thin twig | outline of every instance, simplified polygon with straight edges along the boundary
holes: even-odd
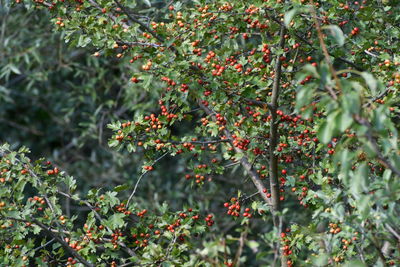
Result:
[[[136,183],[132,192],[127,201],[127,202],[126,206],[129,207],[129,204],[131,200],[136,192],[138,186],[141,180],[144,176],[144,175],[148,173],[148,171],[145,171],[145,172],[141,174]],[[152,166],[160,160],[169,153],[167,152],[165,153],[154,161],[151,166]]]
[[[248,229],[248,225],[243,232],[241,234],[239,240],[239,246],[236,252],[235,258],[234,258],[233,262],[233,266],[239,267],[240,265],[240,257],[242,254],[245,243],[247,237]]]
[[[399,242],[400,240],[400,234],[395,231],[389,224],[385,224],[385,226],[389,231],[390,232],[396,237]]]
[[[331,61],[329,53],[326,46],[321,28],[319,21],[318,21],[316,12],[314,6],[313,0],[310,0],[311,6],[312,4],[311,11],[314,21],[318,35],[320,43],[326,62],[334,79],[338,91],[341,92],[342,90],[339,78],[338,77]],[[335,92],[333,91],[331,87],[327,86],[326,87],[326,88],[331,96],[334,100],[337,100],[337,96]]]

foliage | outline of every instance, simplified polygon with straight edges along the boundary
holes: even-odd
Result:
[[[65,40],[73,46],[95,48],[94,58],[116,58],[124,74],[130,77],[129,86],[134,93],[145,91],[152,95],[146,106],[131,119],[112,122],[107,127],[113,132],[108,144],[119,153],[139,155],[143,158],[142,174],[132,184],[118,186],[111,192],[99,195],[98,190],[91,190],[86,201],[73,195],[73,180],[56,172],[40,163],[31,166],[24,155],[25,149],[15,153],[3,145],[3,177],[6,188],[2,196],[1,220],[6,231],[1,236],[12,245],[1,250],[0,257],[17,262],[46,258],[66,263],[68,257],[86,266],[100,265],[203,266],[237,266],[242,263],[251,266],[298,266],[309,265],[382,266],[399,264],[400,225],[398,221],[400,188],[399,110],[400,63],[397,44],[400,5],[394,1],[365,1],[346,4],[339,1],[243,1],[210,1],[176,2],[165,6],[159,3],[127,1],[66,1],[52,2],[38,1],[25,4],[49,9],[55,28],[63,32]],[[137,193],[143,180],[157,169],[165,157],[189,185],[184,187],[188,202],[197,206],[176,213],[165,207],[155,207],[146,219],[131,218],[134,213],[141,218]],[[72,218],[61,224],[62,208],[57,195],[65,187],[62,196],[73,199],[90,208],[83,232]],[[138,247],[132,235],[146,233],[150,223],[160,232]],[[26,200],[25,182],[44,205],[40,214],[33,207],[35,201]],[[57,239],[67,233],[84,244],[78,249]],[[52,239],[59,246],[40,250],[41,256],[37,258],[35,247]],[[206,218],[194,220],[196,208]],[[157,174],[159,183],[167,173],[161,169]],[[200,198],[214,186],[215,192]],[[9,228],[19,234],[6,235]],[[204,219],[211,230],[205,232]],[[34,226],[25,229],[23,222]],[[22,239],[29,232],[30,240]],[[200,238],[188,238],[201,233]],[[240,166],[242,171],[231,170]]]

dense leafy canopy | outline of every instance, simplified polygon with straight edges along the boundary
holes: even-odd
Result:
[[[399,38],[400,6],[396,1],[286,1],[281,0],[231,1],[173,1],[169,4],[153,1],[97,0],[27,1],[4,5],[1,38],[1,79],[6,82],[0,87],[1,107],[1,127],[10,126],[15,128],[0,133],[2,141],[30,146],[34,152],[54,159],[55,164],[44,159],[32,162],[27,155],[28,149],[3,144],[1,148],[0,175],[0,240],[8,244],[0,249],[0,259],[5,265],[132,266],[333,266],[383,266],[400,264],[400,209],[399,99],[400,76]],[[51,37],[32,40],[32,30]],[[19,20],[27,16],[23,26]],[[22,30],[14,33],[17,24]],[[76,181],[66,171],[78,177]]]

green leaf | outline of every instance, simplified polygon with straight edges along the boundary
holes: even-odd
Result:
[[[326,144],[330,142],[332,138],[333,134],[333,129],[334,131],[333,124],[331,123],[326,122],[328,121],[324,121],[319,128],[318,133],[318,139],[324,144]]]
[[[117,193],[118,192],[106,192],[106,194],[104,196],[104,203],[108,203],[111,209],[112,208],[114,207],[114,206],[119,204],[120,202],[120,200],[116,197]]]
[[[313,264],[316,266],[323,266],[327,265],[328,261],[329,258],[327,254],[321,254],[317,256],[312,259]]]
[[[342,132],[349,128],[353,122],[353,118],[349,112],[342,112],[342,111],[338,113],[335,118],[335,122],[337,129],[338,129]]]
[[[351,261],[346,262],[341,266],[346,267],[366,267],[367,265],[362,262],[363,261],[357,260],[353,260]]]
[[[119,185],[113,188],[115,189],[112,191],[116,192],[120,192],[125,190],[129,188],[129,185],[127,184],[122,184],[124,185]]]
[[[9,66],[10,70],[16,74],[20,75],[21,73],[19,69],[14,65],[12,64],[7,65]]]
[[[351,192],[353,196],[357,199],[360,197],[360,193],[364,190],[367,176],[367,166],[365,162],[363,162],[357,169],[357,170],[350,184],[351,188]]]
[[[150,1],[148,0],[143,0],[144,3],[149,7],[151,7],[152,6]]]
[[[303,86],[298,92],[296,96],[296,109],[299,110],[303,107],[307,105],[311,102],[315,91],[315,87],[313,86]]]
[[[153,77],[153,75],[144,75],[142,76],[143,82],[143,88],[148,91],[150,87]]]
[[[322,29],[325,29],[329,30],[329,31],[336,42],[339,46],[343,46],[344,44],[345,38],[343,33],[341,29],[336,25],[325,25],[327,26],[323,26]]]
[[[320,74],[318,72],[316,67],[310,64],[308,64],[304,66],[303,69],[306,73],[310,74],[314,77],[319,79],[320,78]]]
[[[367,219],[370,215],[370,202],[371,196],[361,196],[357,201],[357,208],[361,216],[362,221],[363,220]]]
[[[284,23],[286,27],[288,27],[293,18],[299,10],[298,8],[294,8],[289,11],[285,13],[284,18]]]
[[[120,143],[118,140],[114,139],[110,140],[108,143],[109,147],[115,147],[119,145]]]
[[[371,90],[374,96],[376,93],[376,91],[378,84],[377,80],[375,79],[373,75],[367,72],[362,72],[361,75],[364,79],[366,83]]]
[[[109,227],[109,228],[113,230],[119,228],[123,227],[124,225],[125,224],[123,218],[126,216],[122,213],[115,213],[117,214],[113,214],[105,223],[105,225]]]
[[[79,35],[81,36],[79,37],[77,46],[84,47],[88,45],[91,41],[91,38],[88,37],[83,35]]]
[[[246,242],[247,246],[253,250],[254,251],[255,249],[256,251],[259,246],[259,243],[253,240],[250,240]]]

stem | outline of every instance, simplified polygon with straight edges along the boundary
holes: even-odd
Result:
[[[315,10],[313,0],[309,2],[314,6],[310,9],[313,17],[314,23],[316,27],[320,43],[326,62],[335,81],[337,89],[340,93],[342,90],[339,78],[338,77],[331,61],[329,53],[326,46],[320,24],[317,18],[317,15]],[[326,87],[331,96],[334,100],[337,100],[337,97],[334,91],[330,87]]]
[[[239,267],[240,265],[240,260],[239,262],[240,256],[241,256],[243,251],[243,247],[244,247],[248,232],[248,227],[246,227],[246,228],[241,234],[239,240],[239,246],[234,259],[233,262],[233,266]]]

